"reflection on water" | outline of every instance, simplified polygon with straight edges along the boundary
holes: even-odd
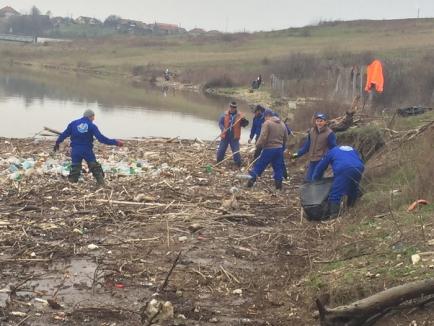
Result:
[[[45,125],[62,131],[70,121],[80,117],[84,110],[91,109],[96,113],[96,123],[102,132],[109,137],[118,138],[143,137],[151,136],[158,137],[171,137],[213,139],[219,134],[217,119],[226,107],[229,99],[223,98],[211,97],[191,92],[181,92],[170,89],[149,89],[129,86],[123,82],[80,76],[76,77],[56,74],[37,73],[0,71],[0,136],[7,137],[30,137],[41,131]],[[249,109],[245,106],[241,108],[245,112]]]

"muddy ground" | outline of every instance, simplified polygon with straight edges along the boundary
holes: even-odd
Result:
[[[234,177],[241,172],[229,160],[218,166],[214,165],[215,145],[198,141],[154,139],[129,141],[120,150],[97,144],[96,153],[100,160],[124,162],[136,167],[138,159],[146,164],[135,174],[106,173],[107,186],[98,189],[90,173],[85,173],[79,184],[71,184],[59,173],[46,172],[36,169],[17,180],[10,180],[11,172],[4,161],[11,157],[33,159],[41,164],[51,157],[67,159],[68,147],[64,146],[59,154],[51,154],[53,141],[26,139],[0,139],[0,156],[3,160],[0,177],[0,325],[149,325],[156,321],[161,325],[316,325],[314,300],[316,295],[306,284],[306,274],[334,255],[332,243],[336,234],[335,221],[315,225],[301,220],[298,199],[298,189],[302,179],[302,163],[289,164],[290,179],[284,182],[284,191],[276,191],[269,170],[252,189],[246,189],[243,181]],[[163,311],[168,316],[166,321],[150,320],[143,311],[152,298],[167,303]],[[249,150],[244,146],[245,169],[248,165]]]

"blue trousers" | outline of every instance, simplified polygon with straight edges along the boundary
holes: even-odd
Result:
[[[340,204],[341,200],[344,195],[347,195],[348,199],[348,205],[350,206],[354,205],[359,193],[359,185],[362,175],[364,168],[348,168],[348,169],[335,173],[331,190],[329,196],[329,202]]]
[[[273,169],[274,174],[273,176],[276,181],[282,181],[283,177],[284,160],[283,156],[283,152],[282,148],[270,148],[268,149],[263,149],[260,156],[256,162],[253,168],[249,173],[253,178],[254,180],[261,175],[268,165],[271,164]]]
[[[241,166],[241,156],[239,152],[240,148],[239,139],[234,139],[233,137],[229,137],[229,135],[228,135],[223,139],[221,140],[217,151],[217,162],[219,162],[223,160],[228,146],[230,145],[232,153],[233,153],[233,159],[235,163],[239,166]]]
[[[307,182],[311,182],[314,180],[312,179],[314,171],[316,167],[319,163],[321,161],[310,161],[308,164],[307,170],[305,178],[306,183]]]
[[[76,145],[72,147],[71,152],[72,165],[81,165],[83,158],[87,163],[92,162],[96,162],[96,158],[92,148],[90,146]]]

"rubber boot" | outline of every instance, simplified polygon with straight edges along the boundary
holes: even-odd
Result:
[[[104,186],[105,184],[104,177],[104,173],[101,166],[98,162],[90,162],[89,164],[89,168],[96,180],[98,185],[100,186]]]
[[[276,190],[282,190],[282,180],[275,180],[275,186]]]
[[[283,178],[286,180],[288,180],[288,174],[286,166],[284,164],[283,169]]]
[[[252,188],[256,180],[255,178],[250,178],[252,179],[248,180],[246,187],[247,185],[247,188]]]
[[[74,164],[76,165],[71,165],[71,169],[69,174],[68,177],[69,182],[73,183],[77,183],[79,179],[81,172],[81,164]]]
[[[331,203],[329,204],[330,210],[330,218],[337,218],[339,216],[340,210],[340,203],[329,202]]]

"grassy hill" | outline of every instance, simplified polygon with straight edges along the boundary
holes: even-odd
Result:
[[[2,61],[13,58],[17,60],[72,66],[85,64],[96,69],[108,71],[130,73],[130,68],[136,65],[148,65],[153,64],[163,67],[170,66],[183,71],[200,67],[207,69],[211,67],[236,67],[242,72],[262,68],[264,58],[271,60],[281,59],[293,53],[320,54],[324,55],[343,51],[354,54],[370,51],[381,57],[386,56],[411,59],[432,49],[434,45],[434,19],[409,19],[408,20],[374,21],[332,22],[316,26],[250,34],[226,34],[211,36],[145,36],[141,37],[127,36],[101,37],[96,39],[76,41],[68,44],[51,44],[47,46],[36,47],[28,45],[1,44]]]

